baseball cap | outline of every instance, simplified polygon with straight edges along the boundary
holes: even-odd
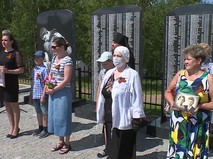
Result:
[[[37,53],[34,54],[34,56],[39,57],[45,57],[45,53],[43,51],[39,50],[35,52]]]
[[[100,62],[104,62],[108,60],[111,60],[112,62],[113,57],[111,52],[106,51],[102,53],[100,58],[97,60],[95,61]]]

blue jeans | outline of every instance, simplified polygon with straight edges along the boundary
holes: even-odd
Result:
[[[40,103],[40,99],[33,99],[33,104],[35,108],[36,113],[39,114],[47,115],[48,113],[48,100],[46,103],[42,104]]]

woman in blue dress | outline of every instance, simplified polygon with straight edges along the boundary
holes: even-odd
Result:
[[[48,130],[50,133],[54,133],[54,135],[59,136],[59,142],[55,147],[51,148],[51,151],[55,151],[60,150],[58,154],[64,154],[70,151],[71,150],[70,141],[71,130],[72,112],[72,106],[71,83],[71,78],[73,70],[73,63],[71,57],[69,57],[66,51],[68,46],[66,41],[63,37],[58,37],[53,40],[51,45],[54,55],[53,60],[52,58],[51,68],[49,76],[49,80],[56,85],[54,88],[50,87],[49,88],[47,83],[46,86],[46,93],[49,94],[48,109]]]

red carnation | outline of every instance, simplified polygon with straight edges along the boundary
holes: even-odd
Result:
[[[60,63],[58,66],[57,64],[54,68],[59,70],[60,66]]]
[[[41,77],[42,76],[38,73],[37,72],[36,79],[40,79]]]
[[[12,55],[12,53],[8,53],[10,54],[7,54],[6,58],[10,59]]]
[[[123,83],[121,82],[125,83],[126,82],[125,78],[121,77],[120,77],[118,81],[119,83]]]

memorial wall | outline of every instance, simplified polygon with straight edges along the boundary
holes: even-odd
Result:
[[[138,74],[142,75],[142,44],[141,35],[142,31],[141,22],[141,10],[142,9],[137,6],[132,5],[128,6],[123,6],[101,9],[94,12],[91,18],[92,28],[92,100],[96,101],[95,100],[95,97],[96,91],[98,84],[98,76],[101,69],[102,69],[100,64],[96,62],[96,61],[104,51],[110,51],[112,50],[112,46],[111,46],[113,39],[117,32],[121,33],[129,38],[129,44],[130,48],[134,55],[136,66],[136,70],[140,73]]]

